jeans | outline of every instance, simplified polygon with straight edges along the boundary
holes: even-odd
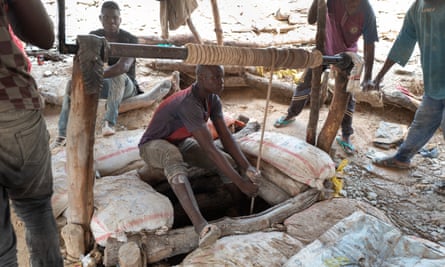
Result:
[[[407,136],[403,143],[402,143],[394,157],[396,160],[409,163],[412,158],[431,138],[439,127],[441,128],[444,139],[445,139],[445,99],[440,100],[436,100],[424,95],[421,103],[415,114],[414,118],[409,128]]]
[[[311,90],[312,73],[312,69],[307,69],[302,82],[298,84],[291,101],[290,105],[288,109],[288,113],[287,117],[291,118],[299,115],[308,101]],[[347,109],[345,112],[341,125],[342,132],[342,136],[347,137],[351,136],[354,131],[352,127],[352,120],[353,114],[355,110],[355,101],[351,94],[348,100]]]
[[[169,180],[179,174],[187,175],[187,165],[198,167],[203,169],[217,172],[224,184],[231,183],[230,179],[218,171],[215,165],[204,152],[194,138],[187,138],[176,146],[165,140],[152,140],[140,146],[140,157],[147,163],[147,167],[152,171],[149,172],[157,177],[162,174]],[[231,156],[223,151],[221,151],[232,166],[235,166],[235,163]]]
[[[103,99],[107,99],[106,106],[106,111],[105,115],[104,120],[108,121],[111,126],[116,125],[119,109],[120,103],[124,100],[130,97],[137,95],[137,89],[133,82],[126,74],[123,74],[112,78],[105,78],[103,82],[103,87],[100,93],[99,98]],[[59,136],[67,137],[66,135],[71,99],[70,100],[71,90],[71,82],[70,80],[67,86],[62,105],[61,112],[59,117],[58,126]]]
[[[53,179],[51,165],[51,155],[49,149],[49,134],[41,112],[37,110],[23,110],[17,111],[0,113],[0,240],[0,266],[17,266],[16,237],[11,222],[9,205],[10,201],[19,218],[24,222],[26,229],[26,241],[30,254],[30,263],[32,267],[41,266],[63,266],[63,259],[60,253],[59,236],[55,219],[52,211],[51,202]]]

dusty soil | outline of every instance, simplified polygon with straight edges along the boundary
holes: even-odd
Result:
[[[352,156],[347,156],[337,144],[333,144],[331,155],[337,163],[344,159],[348,159],[348,164],[344,171],[343,178],[345,184],[343,193],[345,197],[364,200],[384,211],[389,218],[406,233],[422,237],[445,245],[445,197],[435,193],[432,188],[437,181],[445,179],[445,147],[441,132],[437,132],[427,145],[438,148],[439,154],[437,158],[429,158],[416,155],[413,161],[415,168],[405,171],[394,171],[373,166],[367,155],[371,152],[393,154],[396,149],[384,150],[374,147],[372,142],[380,121],[392,122],[408,126],[413,117],[413,112],[404,108],[387,105],[382,108],[374,108],[364,102],[356,106],[353,123],[355,133],[351,138],[357,152]],[[225,40],[278,43],[289,38],[300,36],[302,41],[293,46],[311,46],[307,36],[315,36],[315,27],[306,25],[306,13],[311,1],[280,1],[226,0],[219,3],[222,26]],[[376,57],[374,73],[378,71],[401,25],[405,10],[408,6],[407,1],[371,0],[377,16],[380,41],[376,45]],[[120,1],[123,19],[122,27],[140,36],[160,34],[158,1]],[[262,123],[266,112],[266,95],[253,88],[227,88],[223,94],[224,110],[235,115],[243,114]],[[74,39],[77,33],[86,33],[92,29],[100,27],[97,17],[101,1],[67,1],[67,39]],[[33,64],[33,71],[38,83],[43,89],[60,88],[71,75],[71,55],[62,55],[63,61],[47,61],[42,65]],[[310,109],[305,109],[295,122],[284,128],[277,129],[273,127],[274,121],[286,113],[290,99],[279,99],[268,104],[267,115],[263,126],[266,130],[283,132],[304,139]],[[416,94],[421,95],[418,56],[417,50],[406,68],[412,75],[399,75],[394,71],[388,74],[385,83],[387,87],[395,86],[401,84]],[[192,14],[192,19],[199,33],[206,39],[216,39],[213,29],[213,21],[210,2],[200,0],[198,9]],[[118,120],[120,130],[144,127],[148,122],[154,107],[122,113]],[[138,77],[147,87],[170,74],[153,70],[148,67],[149,59],[138,59]],[[295,29],[284,34],[271,33],[257,29],[270,29],[290,26],[287,22],[274,20],[274,14],[279,8],[298,14]],[[48,104],[44,110],[52,140],[57,134],[57,122],[60,106]],[[26,248],[23,242],[23,226],[18,220],[16,224],[19,240],[20,266],[27,266]],[[329,109],[328,105],[322,105],[318,127],[322,127]],[[57,12],[57,4],[53,1],[45,1],[49,12],[53,17]],[[170,34],[188,33],[188,29],[184,26]],[[52,74],[45,78],[45,71]]]

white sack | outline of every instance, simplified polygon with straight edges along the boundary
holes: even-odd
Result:
[[[66,154],[65,150],[61,150],[57,153],[52,155],[52,162],[53,184],[53,194],[51,200],[53,211],[55,218],[59,217],[66,209],[68,206],[68,178],[66,172]]]
[[[203,249],[199,248],[189,254],[178,267],[192,266],[197,267],[220,266],[231,267],[278,267],[285,263],[289,257],[299,251],[303,246],[299,241],[282,232],[258,232],[244,235],[226,236],[216,241],[216,243]]]
[[[95,170],[99,172],[101,176],[105,176],[110,175],[134,162],[138,161],[143,162],[139,155],[138,144],[144,132],[144,129],[136,129],[138,130],[124,131],[119,131],[111,137],[105,138],[97,138],[94,145],[94,150]]]
[[[264,134],[261,158],[278,169],[291,178],[299,182],[318,189],[323,189],[323,183],[325,179],[329,179],[335,175],[335,165],[331,158],[327,153],[316,147],[311,145],[304,141],[296,137],[280,133],[266,131]],[[255,132],[239,139],[240,146],[243,152],[258,157],[261,134],[260,132]]]
[[[437,244],[427,240],[402,234],[401,231],[391,224],[382,221],[370,215],[358,211],[338,223],[322,235],[316,240],[301,250],[295,255],[289,259],[282,267],[323,267],[348,265],[374,267],[394,267],[398,266],[409,267],[441,267],[445,266],[445,248]]]
[[[144,230],[148,231],[165,230],[172,227],[174,216],[173,207],[169,199],[165,196],[157,192],[148,184],[140,180],[136,171],[132,171],[119,176],[110,176],[97,179],[94,188],[94,202],[95,210],[90,225],[94,238],[99,245],[105,246],[108,238],[111,237],[123,242],[127,241],[126,233],[133,232],[138,232]]]

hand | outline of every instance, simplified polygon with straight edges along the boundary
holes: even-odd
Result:
[[[250,182],[252,181],[243,180],[241,183],[241,185],[239,187],[241,191],[245,194],[250,197],[255,197],[258,193],[259,188],[257,184]]]
[[[373,81],[369,80],[364,80],[361,85],[362,89],[362,91],[369,91],[376,90],[375,87],[375,85]]]
[[[245,175],[252,183],[257,184],[258,184],[262,177],[261,172],[254,167],[253,166],[249,166],[245,172]]]

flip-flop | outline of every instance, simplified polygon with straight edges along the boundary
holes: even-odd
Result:
[[[217,241],[221,235],[221,231],[218,226],[217,226],[213,224],[207,224],[201,231],[199,238],[199,247],[202,248],[211,245]]]
[[[382,158],[377,158],[373,160],[373,163],[379,166],[391,168],[404,169],[408,169],[410,168],[410,164],[405,162],[402,162],[397,160],[393,157],[386,157]]]
[[[434,192],[440,195],[445,196],[445,180],[444,180],[437,182],[434,186]]]
[[[345,141],[340,137],[337,137],[336,140],[339,145],[343,150],[346,154],[351,155],[353,155],[355,151],[353,145]]]
[[[280,117],[274,124],[275,127],[278,128],[285,126],[286,126],[292,122],[295,121],[295,118],[291,118],[286,120],[285,117]]]

